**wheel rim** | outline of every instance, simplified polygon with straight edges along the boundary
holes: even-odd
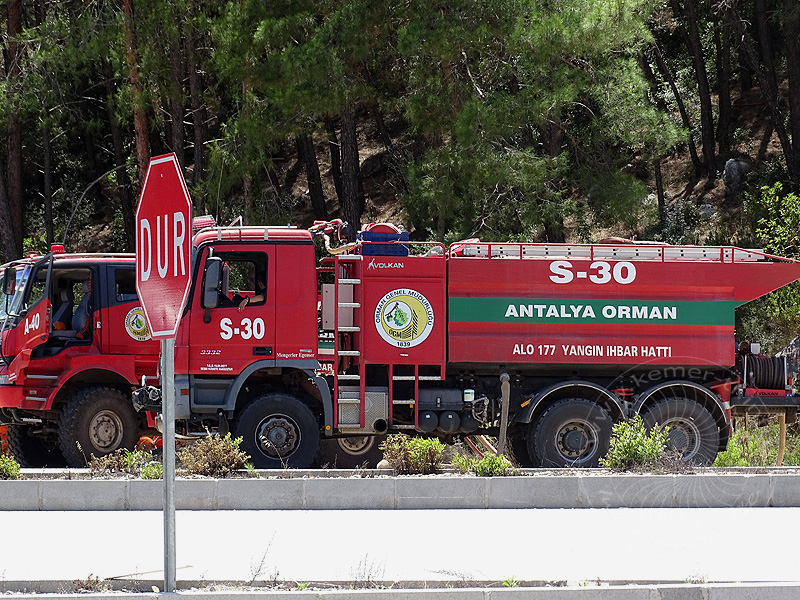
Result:
[[[683,418],[673,418],[667,420],[663,426],[669,428],[667,445],[669,449],[679,452],[684,460],[688,460],[695,456],[700,449],[701,441],[701,437],[700,432],[696,425],[693,421]]]
[[[273,458],[285,458],[291,455],[298,448],[301,439],[300,430],[296,422],[286,415],[272,415],[262,420],[256,428],[256,444],[264,454]]]
[[[356,436],[358,437],[339,438],[337,441],[340,448],[344,453],[355,456],[361,455],[370,450],[374,442],[374,438],[370,436]]]
[[[89,424],[89,439],[93,447],[97,450],[103,452],[110,452],[118,448],[121,444],[124,433],[124,428],[121,418],[113,411],[105,410],[97,413],[91,420]]]
[[[597,430],[587,421],[582,419],[573,419],[562,424],[557,433],[556,438],[556,448],[560,455],[566,460],[574,463],[585,461],[593,455],[598,442]]]

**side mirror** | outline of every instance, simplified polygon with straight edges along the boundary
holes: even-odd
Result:
[[[12,267],[8,267],[4,270],[3,281],[3,292],[6,296],[10,296],[14,294],[16,285],[16,270]]]
[[[208,257],[206,261],[203,294],[203,308],[216,308],[219,300],[217,287],[218,288],[220,282],[222,262],[220,258],[216,257]]]

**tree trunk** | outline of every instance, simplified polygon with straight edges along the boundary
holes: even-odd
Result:
[[[6,262],[21,257],[21,248],[17,245],[12,227],[11,220],[8,216],[10,212],[6,190],[6,183],[2,168],[0,168],[0,248],[2,251],[2,262]]]
[[[740,46],[737,49],[737,58],[740,87],[742,93],[745,93],[752,89],[753,85],[754,74],[751,68],[748,66],[749,64]]]
[[[789,119],[789,125],[791,136],[792,156],[787,158],[787,163],[790,163],[789,170],[795,180],[800,184],[800,34],[800,4],[795,0],[784,0],[784,38],[786,42],[786,52],[789,93],[788,92],[790,114]]]
[[[778,93],[778,86],[776,76],[776,71],[774,61],[774,53],[771,40],[772,35],[770,29],[768,12],[764,0],[754,0],[754,13],[756,24],[760,53],[767,84],[772,95],[777,97]]]
[[[102,58],[102,67],[105,81],[106,97],[106,108],[112,140],[115,165],[120,167],[128,161],[125,153],[123,130],[116,113],[114,100],[115,90],[113,81],[114,75],[111,65],[108,60]],[[129,176],[126,168],[122,167],[116,171],[117,187],[120,199],[126,243],[126,250],[131,251],[135,249],[135,208],[133,200],[133,192]]]
[[[357,120],[354,106],[348,106],[341,112],[341,152],[342,174],[342,195],[340,199],[343,218],[351,227],[349,238],[353,241],[361,225],[360,218],[361,214],[360,175],[360,166],[356,134]]]
[[[386,151],[391,153],[393,146],[392,141],[385,124],[379,104],[375,102],[372,110],[375,120],[376,125],[380,135]]]
[[[138,63],[138,54],[133,5],[133,0],[122,0],[121,5],[125,16],[124,23],[126,42],[126,57],[131,87],[137,161],[139,173],[139,184],[143,185],[146,175],[150,157],[149,128],[144,102],[143,88],[139,78]]]
[[[52,156],[49,123],[46,118],[42,126],[43,164],[43,190],[46,242],[48,249],[53,244],[54,240],[53,215],[52,204],[52,173],[51,160]]]
[[[666,205],[661,166],[661,160],[656,158],[653,162],[657,195],[657,201],[659,220],[659,224],[663,226],[665,219],[665,205]]]
[[[328,220],[328,215],[322,185],[321,176],[313,142],[311,135],[301,135],[297,137],[296,142],[298,153],[305,165],[307,179],[311,201],[312,211],[316,220]]]
[[[701,137],[703,144],[703,154],[710,180],[717,178],[717,169],[715,153],[716,149],[712,103],[704,54],[697,24],[697,11],[696,0],[684,0],[685,15],[681,9],[679,0],[672,0],[673,9],[676,17],[682,19],[686,25],[687,43],[691,56],[698,88],[701,116]]]
[[[702,164],[699,158],[694,140],[692,125],[676,83],[673,73],[667,64],[658,45],[654,43],[653,48],[657,66],[662,76],[667,80],[676,102],[682,121],[683,125],[689,133],[688,146],[692,162],[695,168],[696,174],[702,168]]]
[[[249,225],[252,211],[252,188],[253,180],[248,152],[248,145],[250,142],[244,133],[240,147],[244,156],[240,155],[240,164],[243,170],[243,201],[244,205],[242,219],[242,225]],[[242,118],[246,123],[249,119],[250,109],[248,100],[249,82],[249,76],[245,76],[242,85],[242,107],[241,112]]]
[[[778,103],[778,98],[772,93],[767,76],[757,59],[752,38],[747,32],[745,25],[737,11],[735,3],[730,2],[726,8],[740,44],[741,51],[754,74],[771,114],[773,126],[778,137],[786,160],[789,176],[796,181],[800,181],[800,161],[794,151],[785,123],[785,118]]]
[[[23,223],[22,190],[22,127],[19,112],[20,77],[21,71],[20,66],[21,50],[18,37],[22,32],[22,9],[21,0],[7,0],[7,20],[6,72],[8,87],[9,103],[7,125],[7,144],[8,164],[7,201],[14,242],[12,252],[17,255],[21,254],[22,242],[24,236]]]
[[[170,98],[169,105],[170,109],[171,125],[170,129],[171,133],[172,150],[176,155],[179,165],[185,168],[185,151],[183,119],[184,115],[183,78],[183,68],[181,52],[181,35],[179,30],[177,39],[171,41],[169,52],[169,57],[172,79],[170,87]]]
[[[718,110],[717,137],[720,155],[729,154],[731,147],[731,137],[730,133],[731,113],[730,74],[731,70],[730,35],[730,25],[724,15],[720,15],[715,19],[714,28],[714,36],[717,58],[716,62],[718,89]]]
[[[250,224],[250,217],[252,210],[252,187],[253,179],[249,172],[245,172],[243,176],[242,191],[243,189],[243,200],[244,206],[242,218],[242,225],[246,226]]]
[[[195,32],[190,21],[189,30],[186,38],[188,69],[188,74],[192,115],[193,131],[194,157],[193,184],[197,187],[203,179],[205,168],[205,162],[204,145],[207,139],[206,126],[207,116],[206,107],[201,95],[201,74],[198,68],[196,52]]]
[[[337,136],[335,126],[332,119],[326,117],[325,122],[325,126],[327,133],[331,164],[331,168],[335,189],[341,205],[342,191],[341,149]]]

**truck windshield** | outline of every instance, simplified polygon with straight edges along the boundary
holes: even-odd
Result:
[[[4,317],[7,315],[19,315],[24,305],[23,300],[27,284],[33,270],[33,265],[27,265],[23,268],[16,269],[16,281],[15,290],[12,296],[7,297],[0,291],[2,299],[2,307],[0,307],[0,314]]]

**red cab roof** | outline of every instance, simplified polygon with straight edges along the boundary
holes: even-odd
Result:
[[[311,234],[308,230],[289,227],[270,227],[246,226],[244,227],[219,227],[203,229],[195,235],[193,242],[194,246],[215,241],[263,241],[286,242],[312,242]]]

